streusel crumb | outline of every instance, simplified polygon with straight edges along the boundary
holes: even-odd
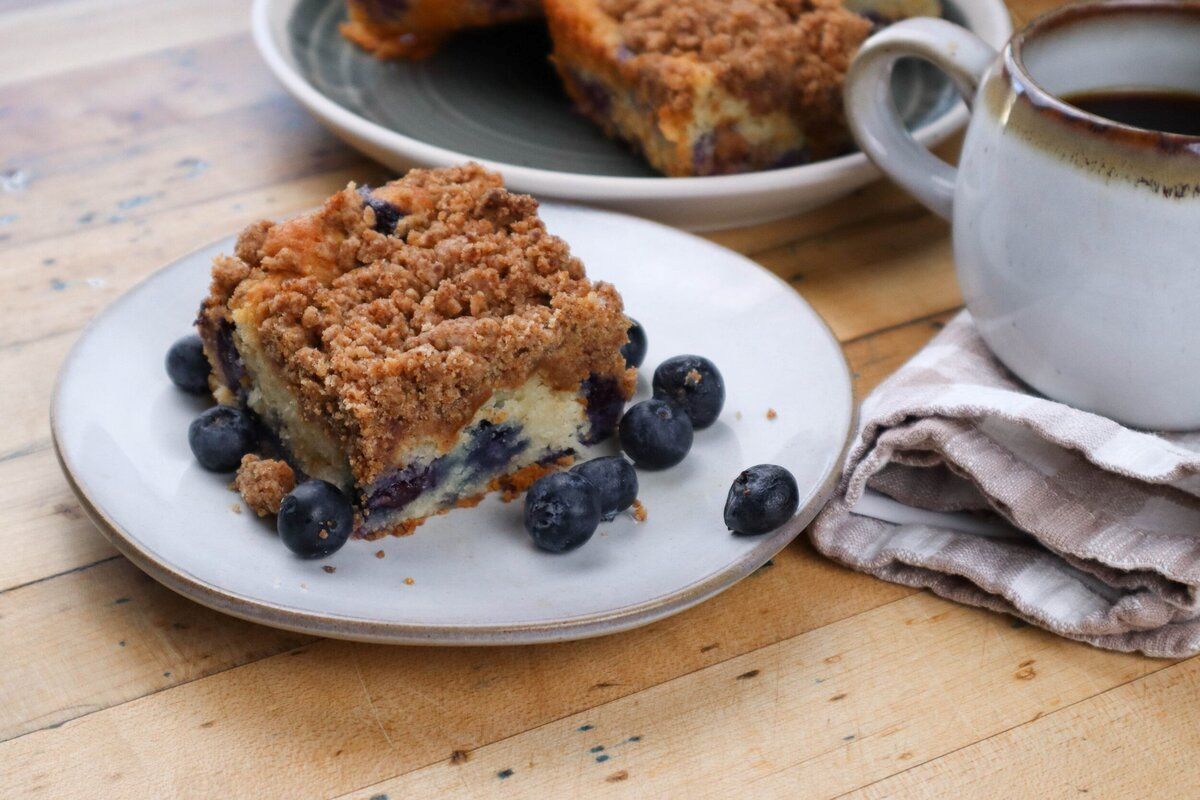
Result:
[[[640,500],[635,500],[632,506],[632,514],[635,520],[639,522],[644,522],[648,516],[646,508]]]
[[[261,517],[278,513],[280,505],[284,497],[295,488],[295,475],[290,466],[284,461],[261,458],[253,454],[247,454],[243,458],[236,475],[233,486],[242,496],[247,506]]]

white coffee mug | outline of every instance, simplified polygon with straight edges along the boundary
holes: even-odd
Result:
[[[1152,88],[1200,93],[1200,3],[1186,0],[1119,0],[1068,6],[1041,17],[1014,36],[999,55],[967,30],[938,19],[913,19],[890,26],[865,43],[846,77],[845,96],[850,125],[862,149],[887,173],[935,212],[953,221],[954,254],[963,296],[987,344],[1016,375],[1046,396],[1144,429],[1200,429],[1200,137],[1150,131],[1105,120],[1062,101],[1072,93],[1121,88]],[[973,110],[957,170],[919,146],[904,130],[888,91],[894,62],[907,55],[929,60],[948,74]]]

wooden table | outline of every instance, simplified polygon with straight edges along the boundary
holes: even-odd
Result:
[[[60,474],[50,446],[47,409],[57,366],[88,318],[153,269],[256,218],[280,217],[313,204],[351,179],[379,181],[386,173],[321,130],[271,79],[252,48],[242,0],[54,0],[28,8],[27,0],[0,0],[0,374],[0,498],[7,522],[0,531],[0,797],[533,797],[885,797],[1196,796],[1200,660],[1178,663],[1110,653],[1062,640],[999,615],[963,607],[838,568],[798,541],[757,574],[700,607],[632,633],[560,645],[495,649],[428,649],[362,645],[278,632],[213,613],[158,586],[125,561],[88,522]],[[946,227],[897,189],[881,183],[814,214],[711,237],[750,256],[790,281],[823,314],[845,346],[861,396],[923,344],[959,305]],[[1039,0],[1019,0],[1018,24],[1034,14]]]

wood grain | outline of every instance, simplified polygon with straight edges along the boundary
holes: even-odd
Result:
[[[853,574],[816,557],[806,545],[797,544],[781,553],[772,565],[725,592],[720,599],[643,629],[605,638],[545,646],[502,648],[412,648],[371,646],[326,640],[87,715],[53,728],[45,728],[0,744],[0,760],[11,766],[0,774],[0,796],[72,797],[95,789],[87,763],[103,763],[116,777],[100,786],[114,797],[144,787],[170,794],[190,785],[204,786],[203,795],[235,794],[246,785],[269,787],[269,796],[330,796],[447,758],[454,749],[468,751],[694,671],[914,594],[912,590]],[[114,617],[73,649],[91,664],[101,652],[135,660],[128,674],[161,687],[157,661],[146,658],[163,626]],[[124,582],[87,584],[89,570],[38,584],[38,591],[52,593],[43,608],[83,594],[78,607],[112,615],[127,613],[111,606],[115,598],[159,589],[126,572]],[[44,662],[47,644],[37,628],[20,636],[21,650],[5,656],[15,663]],[[207,754],[213,750],[236,749],[275,757],[235,760],[214,775]],[[66,751],[78,753],[78,763],[48,775],[40,768],[45,753]],[[103,692],[114,692],[109,680],[85,676],[89,699],[69,698],[72,705],[101,704]],[[22,691],[31,696],[46,694],[32,668]],[[212,619],[209,623],[238,651],[238,637]],[[149,601],[139,605],[162,622],[173,618]],[[29,727],[33,717],[23,716],[12,723]],[[170,775],[154,766],[171,759]],[[14,641],[15,633],[5,629],[0,638]],[[53,716],[45,708],[35,708],[41,718]],[[67,706],[61,694],[54,696],[60,709]],[[126,648],[111,640],[125,635]]]
[[[151,0],[76,0],[72,2],[41,4],[0,15],[0,40],[6,43],[0,50],[0,84],[9,84],[53,73],[77,71],[121,58],[153,51],[184,47],[198,41],[245,30],[247,6],[243,0],[172,0],[169,13]]]
[[[590,797],[832,797],[1029,721],[1107,688],[1165,668],[1168,664],[1062,643],[1051,635],[1028,627],[1014,628],[1007,617],[953,605],[923,592],[587,711],[473,752],[467,764],[443,762],[352,793],[348,797],[437,797],[503,780],[505,794],[533,798],[566,793]],[[984,784],[978,793],[954,796],[989,796]]]
[[[246,0],[49,0],[0,0],[0,278],[0,411],[0,502],[7,511],[0,544],[0,797],[397,797],[442,796],[896,797],[1196,796],[1200,781],[1185,763],[1196,747],[1197,660],[1177,664],[1100,651],[835,567],[798,541],[762,570],[708,603],[647,628],[602,639],[539,647],[480,649],[391,648],[312,639],[244,623],[194,605],[154,583],[125,561],[82,516],[49,450],[47,407],[56,367],[88,318],[158,267],[259,217],[281,217],[314,204],[350,180],[377,182],[388,172],[341,145],[289,99],[261,64],[249,41]],[[826,318],[843,343],[860,398],[925,343],[960,306],[946,227],[895,186],[880,182],[813,213],[709,237],[750,256],[793,284]],[[1021,22],[1059,3],[1055,0],[1014,0],[1012,14]],[[953,160],[956,141],[939,151]]]

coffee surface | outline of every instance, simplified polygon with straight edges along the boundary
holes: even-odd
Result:
[[[1119,123],[1149,130],[1196,136],[1200,136],[1200,93],[1145,89],[1124,89],[1120,90],[1105,90],[1071,94],[1061,98],[1066,102],[1085,111]]]

